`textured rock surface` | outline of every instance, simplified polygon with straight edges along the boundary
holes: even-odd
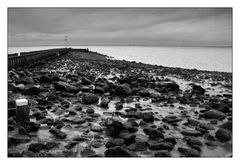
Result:
[[[85,50],[73,50],[68,54],[32,67],[13,69],[9,70],[8,79],[8,157],[15,157],[200,157],[227,157],[232,155],[232,75],[228,73],[212,72],[178,68],[172,68],[125,61],[109,60],[105,56]],[[28,98],[30,110],[30,121],[19,124],[16,120],[16,111],[15,100],[19,98]]]

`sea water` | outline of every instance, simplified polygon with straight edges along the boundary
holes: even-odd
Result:
[[[228,72],[232,72],[232,47],[154,47],[132,46],[70,46],[73,48],[87,48],[91,51],[95,51],[105,55],[111,56],[115,59],[140,62],[150,64],[166,66],[173,67],[177,67],[193,69],[195,68],[201,70],[215,71]],[[39,47],[8,47],[8,54],[13,53],[17,53],[30,51],[47,49],[56,48],[61,48],[64,46],[43,46]]]

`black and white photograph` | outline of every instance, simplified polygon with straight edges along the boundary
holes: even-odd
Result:
[[[82,158],[111,157],[158,158],[162,157],[175,158],[197,157],[210,158],[233,158],[233,133],[232,129],[233,115],[233,84],[233,7],[107,7],[13,7],[7,7],[7,75],[7,157],[11,159],[18,157],[33,158],[37,157],[58,158]]]

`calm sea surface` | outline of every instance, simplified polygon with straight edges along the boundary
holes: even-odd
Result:
[[[230,48],[196,47],[142,47],[120,46],[74,46],[71,48],[89,48],[89,50],[94,51],[110,56],[114,57],[115,59],[131,61],[141,62],[149,64],[154,64],[173,67],[189,68],[193,69],[194,68],[201,70],[217,71],[232,72],[232,49]],[[41,47],[8,47],[8,53],[16,53],[30,51],[47,49],[56,48],[61,48],[64,46],[56,46],[52,47],[45,46]]]

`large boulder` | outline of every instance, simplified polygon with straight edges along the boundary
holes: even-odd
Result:
[[[92,125],[91,126],[91,131],[96,132],[102,132],[103,130],[103,129],[100,125],[94,124]]]
[[[41,91],[40,86],[34,85],[28,85],[30,86],[26,86],[24,92],[23,90],[23,94],[30,95],[38,95]]]
[[[214,128],[211,124],[207,123],[201,123],[197,126],[199,127],[206,130],[214,130]]]
[[[123,104],[120,102],[116,102],[118,103],[115,103],[116,110],[120,110],[123,109]]]
[[[65,139],[67,136],[67,134],[63,132],[58,129],[54,128],[52,128],[48,131],[53,134],[57,137],[61,139]]]
[[[118,147],[113,147],[106,150],[104,154],[105,154],[106,157],[133,157],[133,156],[130,152],[126,150],[121,147],[117,146]]]
[[[136,139],[135,140],[136,137],[137,136],[131,133],[127,130],[124,130],[119,133],[119,137],[124,139],[125,140],[125,144],[129,145],[130,144],[134,143]]]
[[[99,98],[97,95],[90,93],[84,93],[82,96],[82,100],[84,104],[93,104],[98,102]]]
[[[168,91],[178,91],[179,89],[179,85],[175,83],[167,83],[162,86],[165,87],[166,87]]]
[[[32,116],[36,118],[36,120],[40,120],[45,118],[46,115],[47,114],[40,111],[36,111],[34,112],[33,112]]]
[[[29,137],[26,135],[23,136],[23,135],[19,136],[14,137],[16,136],[12,137],[14,136],[9,136],[8,139],[8,144],[9,146],[21,143],[29,143],[27,142],[31,141],[30,137]]]
[[[218,127],[222,128],[232,131],[232,121],[226,121],[228,122],[224,123]]]
[[[118,146],[122,146],[124,144],[125,140],[121,138],[115,138],[110,140],[106,143],[105,147],[106,146],[108,148],[110,148]]]
[[[96,157],[96,155],[97,155],[95,151],[89,148],[84,148],[81,152],[81,156],[84,157]]]
[[[25,121],[23,125],[24,127],[25,128],[26,128],[28,132],[37,132],[38,131],[40,127],[40,123],[37,122],[27,121],[26,122]]]
[[[148,140],[148,136],[147,136],[143,134],[138,133],[138,134],[135,135],[135,142],[147,142]]]
[[[158,138],[163,139],[164,137],[164,136],[160,130],[151,128],[144,128],[143,131],[146,135],[148,135],[150,139],[160,139]]]
[[[132,92],[132,90],[128,85],[124,84],[119,86],[115,89],[115,93],[118,95],[130,95]]]
[[[104,108],[107,108],[110,101],[109,99],[105,98],[104,97],[101,101],[100,106]]]
[[[108,118],[106,122],[106,127],[105,132],[107,136],[116,137],[118,137],[120,132],[124,130],[125,129],[123,123],[117,120],[116,120],[109,118]]]
[[[154,120],[154,118],[153,113],[149,112],[145,113],[143,113],[142,116],[143,121],[148,122],[153,122]]]
[[[89,107],[86,111],[87,114],[93,114],[95,112],[94,109],[90,108]]]
[[[51,141],[50,142],[46,142],[45,147],[45,149],[49,150],[55,148],[59,147],[60,143],[61,142]]]
[[[192,137],[185,137],[184,139],[187,143],[188,145],[193,146],[202,146],[202,142],[196,138]]]
[[[177,143],[176,138],[172,136],[168,136],[170,137],[166,137],[165,136],[164,141],[172,143],[174,145]]]
[[[73,118],[70,122],[73,124],[82,124],[86,122],[86,119],[81,117],[77,117]]]
[[[202,133],[200,131],[196,130],[184,130],[180,132],[182,133],[181,134],[188,136],[193,136],[197,137],[198,136],[202,136]]]
[[[135,142],[135,143],[128,146],[128,149],[134,151],[146,151],[148,147],[148,146],[147,142],[143,142],[139,141],[140,142]]]
[[[202,114],[201,115],[202,117],[212,119],[224,119],[226,117],[225,114],[217,110],[210,110],[206,112],[205,112]]]
[[[28,147],[28,149],[29,151],[38,152],[43,149],[45,148],[45,144],[41,142],[37,143],[31,143]]]
[[[61,81],[59,81],[55,83],[54,86],[57,91],[64,91],[68,92],[77,93],[79,92],[79,89],[75,86],[71,85],[68,83]]]
[[[141,112],[129,111],[128,111],[126,115],[126,117],[130,118],[134,118],[139,119],[141,118],[142,114]]]
[[[188,157],[199,157],[200,155],[199,151],[196,150],[196,149],[184,147],[179,147],[178,150],[182,155],[183,153],[183,156]]]
[[[225,129],[219,128],[221,129],[218,129],[215,135],[216,138],[221,141],[227,141],[231,140],[231,136],[232,138],[231,133],[231,132]]]
[[[200,125],[199,124],[200,122],[196,120],[190,118],[187,120],[189,125],[194,126]]]
[[[195,83],[192,87],[192,91],[193,93],[204,94],[205,93],[205,89],[198,85],[195,85]]]
[[[154,150],[166,150],[171,151],[174,147],[175,146],[171,143],[167,142],[151,142],[147,143],[149,144],[149,149]]]
[[[175,123],[180,121],[183,120],[174,115],[168,115],[164,118],[163,119],[162,121],[168,123]]]
[[[157,152],[156,152],[154,156],[157,157],[171,157],[170,153],[168,153],[170,152],[166,150],[162,150]]]
[[[153,139],[162,138],[163,140],[164,136],[160,130],[156,129],[152,129],[149,133],[150,134],[148,134],[150,139]]]
[[[65,148],[69,150],[75,147],[79,142],[74,141],[70,141],[67,143],[68,144],[64,146]]]

